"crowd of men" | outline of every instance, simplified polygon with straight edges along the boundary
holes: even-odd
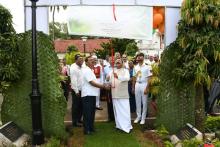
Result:
[[[147,113],[147,97],[149,89],[148,81],[152,75],[150,63],[151,64],[159,61],[158,55],[154,57],[155,61],[148,60],[150,61],[145,62],[143,53],[138,53],[134,60],[128,61],[126,54],[120,55],[120,53],[116,52],[113,58],[108,56],[105,60],[101,59],[98,59],[96,55],[91,55],[85,58],[85,61],[80,54],[75,54],[75,62],[68,68],[65,66],[63,66],[62,73],[68,75],[70,79],[72,102],[72,127],[81,127],[83,124],[84,130],[84,134],[90,135],[95,132],[94,123],[96,110],[100,110],[104,109],[100,105],[100,100],[101,92],[105,97],[107,102],[108,116],[109,121],[115,121],[116,128],[125,132],[129,134],[132,129],[131,114],[135,112],[137,116],[133,123],[145,124],[145,121]],[[64,92],[66,97],[66,86]]]

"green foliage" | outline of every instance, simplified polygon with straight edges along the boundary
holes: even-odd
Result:
[[[212,0],[197,0],[193,1],[189,0],[185,0],[181,9],[181,13],[182,19],[179,23],[178,28],[178,37],[174,43],[167,47],[162,58],[160,69],[161,88],[160,90],[161,94],[158,103],[160,111],[158,119],[161,124],[165,123],[165,126],[169,129],[172,127],[167,122],[175,122],[172,130],[179,130],[173,128],[180,127],[187,121],[194,125],[195,122],[197,128],[202,130],[202,126],[198,126],[204,119],[204,105],[202,95],[203,91],[201,87],[205,86],[210,87],[212,78],[217,78],[220,73],[220,35],[219,31],[220,13],[220,1]],[[180,115],[182,117],[176,117],[176,114]],[[170,118],[173,120],[164,120]]]
[[[50,136],[52,135],[61,138],[65,137],[65,133],[64,118],[66,110],[66,101],[63,95],[63,92],[61,88],[58,69],[59,69],[58,59],[56,54],[53,48],[52,43],[48,36],[38,31],[37,35],[38,63],[38,71],[39,87],[41,94],[42,114],[43,128],[46,136]],[[32,128],[30,96],[29,95],[31,92],[31,69],[32,65],[31,48],[31,33],[27,32],[18,36],[19,51],[20,49],[23,59],[20,65],[22,67],[21,74],[22,75],[20,80],[14,83],[3,93],[4,99],[2,106],[2,119],[5,124],[8,121],[13,121],[21,127],[27,133],[31,134],[31,128]]]
[[[51,21],[49,24],[49,34],[51,39],[53,39],[53,35],[54,35],[54,39],[68,39],[70,38],[68,34],[67,24],[65,23],[54,22],[54,25]]]
[[[60,140],[54,137],[51,137],[44,146],[45,147],[60,147]]]
[[[138,48],[134,40],[126,39],[121,39],[113,38],[115,39],[111,39],[111,42],[103,43],[101,45],[102,49],[96,49],[95,51],[96,55],[100,58],[104,58],[103,59],[107,56],[105,55],[111,55],[112,53],[112,49],[114,49],[114,52],[119,52],[122,56],[122,54],[127,53],[128,56],[134,56],[136,52],[138,49]]]
[[[205,122],[205,129],[208,131],[215,131],[219,129],[220,129],[220,117],[218,117],[208,116]]]
[[[157,131],[157,133],[160,137],[164,137],[168,135],[169,135],[169,133],[165,127],[164,125],[160,125],[162,126],[158,127],[156,133]]]
[[[159,76],[159,69],[158,64],[153,64],[151,65],[152,69],[152,74],[153,74],[150,79],[149,82],[149,89],[150,93],[154,96],[157,96],[159,93],[159,88],[160,80],[158,76]]]
[[[12,25],[12,16],[8,10],[2,6],[0,5],[0,50],[0,91],[3,90],[9,86],[10,82],[14,81],[19,79],[20,75],[20,73],[19,71],[21,67],[19,64],[20,64],[19,52],[17,46],[16,33]]]
[[[173,69],[177,66],[176,59],[177,58],[180,51],[178,46],[179,45],[174,42],[163,52],[161,59],[161,64],[159,65],[159,69],[160,73],[159,74],[160,84],[159,91],[160,91],[157,99],[159,111],[156,122],[159,126],[163,124],[168,130],[169,132],[174,133],[178,131],[181,128],[187,123],[191,123],[193,125],[195,124],[194,115],[194,101],[193,99],[195,95],[195,88],[194,88],[192,83],[188,82],[183,83],[178,85],[176,84],[177,82],[175,78],[175,73]]]
[[[203,142],[198,140],[194,138],[189,140],[184,140],[182,143],[183,147],[197,147],[203,144]]]
[[[174,147],[174,145],[169,141],[165,141],[164,144],[165,147]]]
[[[219,139],[215,139],[211,142],[213,143],[215,147],[220,147],[220,143]]]
[[[97,57],[101,59],[105,59],[106,57],[106,56],[110,54],[109,51],[110,50],[100,49],[95,49],[94,52],[97,56]]]
[[[135,56],[135,54],[138,50],[138,48],[136,42],[131,42],[127,44],[126,48],[125,53],[130,56]]]
[[[80,53],[77,48],[73,45],[69,45],[71,46],[68,46],[67,50],[67,54],[65,55],[66,63],[66,64],[70,65],[75,62],[75,59],[74,58],[76,54],[80,54]]]

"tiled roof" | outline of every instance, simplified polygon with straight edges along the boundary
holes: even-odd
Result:
[[[54,43],[55,51],[58,53],[66,53],[66,51],[68,47],[68,46],[73,45],[77,47],[82,54],[84,52],[83,41],[81,39],[75,40],[55,40]],[[85,48],[86,46],[85,51],[86,53],[90,53],[93,52],[94,49],[101,49],[103,48],[99,45],[103,42],[106,42],[104,43],[111,41],[108,39],[88,39],[85,43]]]

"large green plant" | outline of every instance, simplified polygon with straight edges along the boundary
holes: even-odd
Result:
[[[42,100],[42,112],[43,128],[46,135],[49,136],[51,135],[59,137],[64,137],[65,135],[64,118],[66,110],[66,101],[63,95],[63,92],[60,86],[58,58],[53,48],[52,43],[48,36],[40,32],[37,33],[38,63],[38,75],[40,91],[42,95],[41,102]],[[32,61],[31,52],[31,32],[27,32],[18,36],[18,40],[19,48],[23,57],[23,59],[20,65],[22,67],[21,74],[22,75],[20,80],[14,83],[3,93],[5,98],[2,107],[2,119],[5,124],[8,121],[13,121],[17,124],[24,130],[28,133],[31,133],[31,109],[30,98],[29,94],[31,93],[31,65]]]
[[[19,79],[20,73],[19,74],[19,69],[21,66],[19,64],[19,54],[17,46],[16,37],[16,33],[12,25],[12,16],[9,11],[2,6],[0,5],[0,50],[0,93],[5,86],[9,85],[10,82]]]
[[[163,53],[161,59],[161,63],[159,66],[160,73],[159,74],[160,81],[159,94],[157,98],[158,104],[158,111],[157,122],[158,126],[163,125],[172,133],[176,132],[187,123],[191,123],[193,125],[195,124],[194,115],[194,101],[193,99],[195,95],[195,89],[191,83],[189,82],[182,83],[181,86],[177,86],[176,82],[174,69],[176,68],[177,64],[177,58],[174,58],[179,55],[180,51],[178,44],[174,41]]]
[[[164,72],[166,74],[162,76],[161,82],[166,82],[165,77],[166,76],[170,77],[169,81],[175,83],[174,89],[178,89],[179,86],[182,89],[184,89],[184,85],[194,85],[195,89],[195,96],[193,99],[195,106],[194,112],[195,120],[195,125],[199,130],[203,130],[204,120],[205,120],[203,88],[204,86],[209,87],[211,84],[211,79],[219,77],[220,71],[220,35],[219,31],[220,17],[220,0],[184,0],[181,10],[181,14],[182,18],[179,24],[178,31],[178,37],[174,43],[175,47],[171,45],[166,50],[175,50],[172,56],[165,54],[163,59],[166,60],[172,61],[173,69],[171,70],[166,70],[171,68],[164,65],[161,66],[162,70],[166,71],[170,71],[170,73]],[[169,90],[171,94],[175,93],[175,90]],[[181,93],[180,95],[174,99],[178,99],[182,97]],[[194,90],[185,91],[191,93],[194,91]],[[162,93],[163,96],[170,97],[168,94],[168,96]]]
[[[74,63],[75,63],[75,56],[76,54],[80,54],[79,50],[73,45],[70,45],[69,47],[68,45],[67,52],[65,55],[66,64],[70,65]]]
[[[196,1],[185,0],[183,4],[181,12],[182,20],[179,26],[179,33],[177,41],[181,48],[181,53],[178,60],[179,62],[178,66],[175,70],[177,74],[177,76],[185,80],[191,80],[194,84],[196,89],[195,104],[195,121],[197,129],[203,130],[204,128],[205,113],[204,112],[204,100],[203,87],[205,86],[210,87],[211,83],[211,78],[217,78],[220,73],[220,35],[219,31],[220,21],[220,0],[194,0]]]

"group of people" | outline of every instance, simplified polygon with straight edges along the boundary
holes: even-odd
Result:
[[[98,62],[97,56],[91,55],[87,57],[83,61],[83,57],[79,54],[75,55],[75,63],[72,64],[69,69],[69,72],[72,97],[72,123],[73,127],[80,127],[83,123],[84,130],[84,134],[90,134],[95,132],[94,124],[95,116],[96,109],[101,110],[100,103],[100,90],[104,91],[107,101],[109,120],[115,120],[116,128],[125,132],[129,134],[132,129],[131,116],[131,112],[136,112],[137,116],[133,123],[145,124],[145,120],[147,113],[147,96],[149,88],[148,85],[148,81],[151,76],[151,67],[144,62],[144,54],[139,52],[136,56],[136,61],[127,61],[127,54],[120,55],[120,53],[115,53],[115,56],[106,58],[106,60],[101,60]]]

